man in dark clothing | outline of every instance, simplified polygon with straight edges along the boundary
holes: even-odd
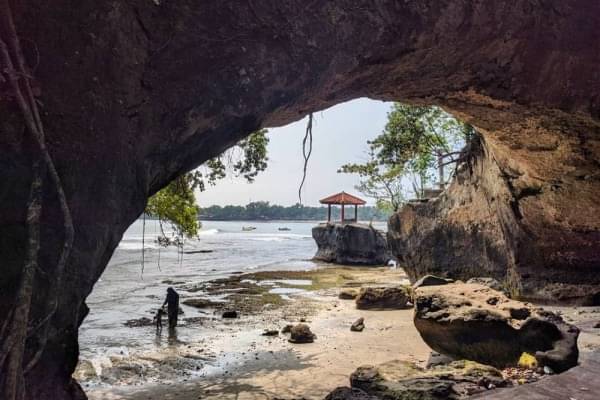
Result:
[[[162,307],[166,304],[168,305],[168,316],[169,328],[170,330],[174,329],[177,325],[178,312],[179,308],[179,296],[177,292],[170,286],[167,290],[167,295]]]

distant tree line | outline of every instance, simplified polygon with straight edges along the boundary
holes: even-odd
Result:
[[[201,220],[327,220],[327,206],[314,207],[302,205],[298,203],[292,206],[271,205],[268,201],[258,201],[249,203],[245,206],[236,206],[232,205],[222,206],[214,205],[209,207],[201,208],[199,215]],[[379,221],[384,221],[389,218],[390,212],[370,206],[359,206],[358,213],[359,220],[366,221],[374,220]],[[332,220],[339,220],[341,207],[337,206],[332,206]],[[354,210],[353,205],[346,207],[346,217],[353,216]]]

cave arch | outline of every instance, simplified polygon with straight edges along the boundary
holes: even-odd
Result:
[[[597,283],[600,214],[595,196],[599,192],[600,84],[600,3],[583,0],[523,0],[506,3],[465,0],[421,1],[323,1],[267,0],[259,2],[168,0],[94,1],[26,0],[13,3],[17,29],[26,42],[25,53],[32,66],[39,55],[35,75],[48,141],[72,209],[76,237],[58,313],[52,320],[51,337],[41,362],[27,377],[30,398],[76,399],[83,394],[71,377],[77,358],[77,327],[86,315],[85,301],[125,230],[143,210],[146,198],[179,174],[198,165],[261,126],[280,126],[311,112],[358,96],[438,105],[476,126],[486,139],[486,158],[504,179],[489,178],[490,197],[498,204],[519,197],[520,220],[504,206],[495,209],[515,232],[508,241],[514,264],[526,266],[515,279],[544,273],[585,292]],[[24,212],[31,174],[31,155],[22,140],[23,124],[13,102],[0,83],[0,183],[0,247],[4,272],[0,278],[0,315],[7,316],[23,261],[25,237]],[[61,235],[58,212],[50,207],[43,217],[41,264],[51,268]],[[36,319],[43,304],[46,283],[40,279],[33,309]]]

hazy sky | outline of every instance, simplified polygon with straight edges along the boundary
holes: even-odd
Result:
[[[350,162],[361,162],[366,160],[368,146],[366,142],[379,134],[384,127],[391,104],[364,98],[338,105],[313,115],[313,151],[309,164],[303,191],[303,205],[318,205],[318,200],[329,195],[343,190],[361,196],[353,187],[358,183],[358,176],[347,174],[338,174],[337,170],[342,164]],[[269,129],[268,169],[258,175],[254,183],[248,184],[243,179],[227,177],[205,191],[196,195],[200,206],[236,204],[244,205],[251,201],[268,201],[272,204],[291,205],[298,202],[298,189],[302,176],[303,159],[302,154],[302,141],[306,127],[307,118],[283,127]],[[372,200],[365,198],[371,204]]]

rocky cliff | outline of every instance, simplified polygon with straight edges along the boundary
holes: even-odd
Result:
[[[490,276],[500,281],[511,295],[549,302],[600,304],[600,277],[597,272],[600,253],[600,220],[596,212],[597,196],[600,187],[598,158],[585,148],[591,144],[584,138],[600,134],[598,127],[580,127],[576,118],[570,118],[570,131],[579,131],[582,136],[569,140],[548,128],[515,137],[506,144],[506,138],[488,134],[476,143],[476,150],[469,162],[459,166],[454,181],[443,195],[429,202],[408,204],[389,220],[388,242],[413,281],[427,273],[466,280],[472,277]]]
[[[507,249],[488,258],[510,261],[485,264],[488,269],[511,271],[515,288],[543,278],[559,282],[561,277],[578,290],[581,282],[597,278],[599,229],[598,192],[600,94],[600,3],[586,0],[518,0],[511,2],[456,0],[375,1],[367,0],[314,1],[282,0],[249,1],[135,0],[21,0],[10,1],[46,132],[47,146],[62,180],[75,226],[75,241],[40,362],[25,377],[28,399],[73,399],[84,395],[71,376],[78,357],[77,331],[87,312],[85,301],[105,267],[126,228],[142,213],[147,197],[166,185],[172,178],[195,167],[261,126],[284,125],[312,112],[357,97],[436,104],[476,126],[483,133],[486,155],[477,164],[481,170],[451,190],[462,191],[465,205],[436,218],[463,230],[471,225],[455,222],[499,220],[484,229],[489,233],[490,248]],[[25,257],[27,230],[25,210],[36,152],[32,150],[3,66],[0,82],[0,246],[2,273],[0,277],[0,320],[4,322],[13,307]],[[52,185],[45,185],[40,270],[36,277],[30,325],[34,326],[48,316],[48,295],[63,236],[61,214]],[[29,342],[26,362],[31,359],[39,344]],[[487,164],[503,177],[484,177]],[[0,23],[0,37],[6,39],[6,25]],[[7,0],[1,0],[0,9],[6,11]]]
[[[355,223],[338,224],[340,223],[324,223],[317,226],[312,229],[312,235],[318,247],[317,253],[313,257],[318,260],[340,264],[352,265],[356,264],[365,265],[384,265],[391,257],[388,251],[385,235],[371,226]]]

